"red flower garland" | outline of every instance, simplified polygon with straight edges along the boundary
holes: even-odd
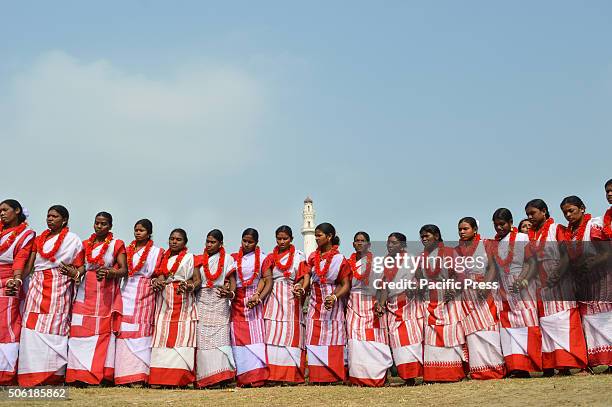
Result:
[[[0,254],[2,254],[12,246],[16,239],[28,226],[26,222],[21,223],[21,224],[14,228],[10,235],[4,243],[0,244]],[[4,226],[0,221],[0,235],[1,237],[4,231]]]
[[[531,227],[528,231],[529,240],[534,243],[534,252],[542,252],[548,236],[550,227],[554,222],[554,218],[548,218],[542,226],[537,232]],[[534,242],[538,242],[537,246]]]
[[[96,240],[96,233],[92,234],[86,242],[85,248],[86,250],[86,259],[88,264],[93,265],[98,265],[99,267],[103,267],[105,263],[104,261],[104,257],[108,249],[113,238],[112,232],[109,232],[103,242],[102,247],[98,255],[94,258],[92,254],[93,253],[95,238]]]
[[[608,209],[604,215],[603,220],[603,231],[605,235],[608,239],[612,239],[612,207]]]
[[[480,234],[476,234],[472,241],[466,242],[467,244],[462,244],[460,243],[457,247],[458,254],[464,257],[469,257],[473,256],[476,250],[481,239],[481,238]]]
[[[169,259],[172,255],[170,249],[165,252],[162,258],[161,264],[154,274],[157,276],[162,275],[166,277],[170,276],[175,274],[187,252],[188,249],[186,247],[180,251],[171,269],[168,269],[167,266]]]
[[[257,276],[260,270],[260,259],[261,253],[260,248],[256,245],[255,252],[254,267],[252,277],[247,281],[245,281],[242,270],[242,265],[243,251],[242,246],[238,252],[237,265],[237,273],[240,280],[242,284],[242,287],[246,288],[252,284]]]
[[[287,262],[283,265],[281,262],[282,255],[279,255],[279,250],[277,245],[273,251],[274,266],[283,272],[283,276],[288,279],[291,275],[291,270],[294,261],[295,247],[292,243],[289,250],[289,256]]]
[[[427,277],[432,278],[437,277],[440,273],[442,265],[444,255],[445,247],[443,242],[439,242],[437,247],[438,251],[436,258],[434,258],[434,262],[436,266],[432,272],[428,264],[429,262],[428,260],[430,253],[426,251],[423,252],[423,268]],[[441,258],[438,263],[437,258]]]
[[[127,253],[128,276],[131,277],[140,270],[141,270],[145,263],[147,259],[151,249],[153,245],[153,241],[149,239],[147,243],[144,247],[143,253],[140,257],[139,261],[135,267],[132,267],[134,254],[136,253],[136,240],[132,241],[128,246],[126,251]]]
[[[333,258],[338,252],[338,246],[334,245],[331,250],[326,253],[322,258],[327,262],[322,270],[320,266],[321,260],[321,252],[319,248],[314,252],[314,270],[319,279],[322,284],[326,284],[327,280],[326,276],[328,272]]]
[[[224,247],[221,247],[218,253],[219,254],[219,258],[217,266],[217,269],[214,274],[211,274],[209,264],[209,256],[208,252],[204,249],[203,258],[203,262],[202,267],[207,280],[206,286],[211,289],[214,285],[214,281],[216,281],[223,271],[224,264],[225,260],[225,255],[226,253]]]
[[[489,246],[490,250],[487,250],[494,259],[498,266],[503,269],[505,273],[510,273],[510,265],[512,261],[514,256],[515,244],[516,238],[518,234],[518,229],[514,226],[510,232],[509,246],[508,251],[506,258],[502,260],[499,254],[499,243],[502,238],[497,236],[496,235],[495,240],[491,241]]]
[[[360,281],[364,281],[367,284],[370,273],[372,268],[373,256],[372,252],[367,252],[366,257],[366,269],[364,273],[360,275],[359,271],[360,267],[358,268],[356,264],[357,262],[356,253],[352,254],[349,259],[349,264],[353,273],[353,277]]]
[[[583,239],[586,231],[586,227],[592,216],[589,214],[585,214],[583,218],[581,223],[574,233],[573,233],[569,224],[565,230],[565,237],[567,241],[567,248],[568,254],[571,260],[575,260],[581,256],[583,251]],[[575,237],[575,244],[573,241]]]
[[[69,227],[64,227],[60,232],[57,239],[52,248],[50,252],[44,252],[44,247],[43,247],[51,232],[49,229],[45,230],[37,239],[37,253],[43,258],[48,260],[53,263],[55,263],[57,259],[55,257],[65,238],[65,237],[69,231]]]

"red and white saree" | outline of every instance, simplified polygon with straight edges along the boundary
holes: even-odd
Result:
[[[28,289],[21,333],[18,373],[18,382],[20,386],[32,386],[63,383],[68,359],[68,340],[71,306],[74,282],[71,278],[61,274],[59,268],[61,262],[79,267],[84,264],[82,242],[75,233],[68,232],[53,258],[47,260],[37,253]],[[42,245],[43,252],[51,252],[60,234],[47,239]],[[32,250],[38,250],[39,242],[35,240]]]
[[[126,384],[140,382],[148,382],[149,379],[155,310],[155,293],[151,286],[151,279],[163,256],[163,250],[155,246],[151,246],[140,269],[136,270],[143,255],[145,255],[146,247],[142,247],[133,253],[132,264],[128,266],[128,276],[121,282],[122,310],[121,323],[115,346],[115,384]]]
[[[427,290],[425,305],[424,346],[424,358],[423,380],[427,382],[452,382],[462,380],[466,376],[467,352],[466,339],[461,321],[464,316],[463,308],[461,302],[461,294],[457,294],[453,300],[445,301],[446,288],[436,288]],[[438,259],[454,257],[455,253],[453,249],[443,247],[443,249],[437,248],[425,257],[427,266],[423,268],[424,278],[431,282],[442,281],[454,277],[454,272]]]
[[[322,255],[318,269],[325,270],[326,261],[330,261],[327,273],[323,276],[324,280],[315,272],[315,253],[310,255],[308,263],[311,274],[311,292],[306,320],[306,345],[309,374],[309,382],[312,383],[344,381],[347,376],[347,370],[345,360],[346,330],[345,321],[345,300],[341,299],[334,302],[332,308],[328,311],[324,306],[325,298],[333,294],[338,282],[343,278],[352,276],[350,266],[342,254],[336,252],[331,259],[326,260],[327,256]]]
[[[20,310],[20,303],[23,299],[23,289],[14,296],[7,296],[5,292],[7,282],[12,279],[14,270],[23,270],[31,251],[35,232],[25,225],[19,227],[3,229],[0,235],[0,385],[15,385],[17,374],[17,364],[22,321]]]
[[[384,386],[388,369],[392,366],[393,361],[389,345],[387,321],[388,315],[384,314],[380,317],[375,313],[375,305],[377,301],[377,290],[374,285],[376,280],[382,280],[381,276],[373,274],[367,256],[353,262],[355,267],[352,271],[352,279],[351,290],[346,307],[348,371],[350,383],[362,386],[377,387]]]
[[[155,323],[151,356],[149,384],[175,386],[185,386],[194,382],[196,336],[197,324],[197,308],[194,292],[176,293],[180,282],[192,279],[194,268],[194,255],[188,252],[183,258],[174,275],[167,278],[168,282],[162,291],[156,294]],[[179,256],[175,255],[169,257],[167,266],[170,270]]]
[[[586,223],[572,233],[568,227],[565,231],[565,238],[568,242],[568,253],[570,260],[570,265],[576,284],[578,304],[581,315],[587,350],[588,365],[592,367],[600,365],[612,365],[612,258],[608,258],[606,263],[588,268],[581,267],[581,263],[590,258],[595,257],[598,253],[598,247],[610,253],[610,244],[603,230],[601,218],[590,218],[590,214],[585,216]]]
[[[504,378],[506,372],[500,337],[497,306],[494,299],[494,294],[488,293],[485,299],[480,298],[476,289],[469,287],[464,287],[462,294],[463,317],[461,321],[468,349],[468,359],[470,378],[480,380]],[[484,282],[488,264],[488,258],[485,248],[485,242],[479,238],[471,243],[476,248],[467,248],[461,245],[456,248],[457,254],[455,261],[456,276],[465,281],[467,279],[478,282]],[[458,270],[460,263],[464,269],[459,274]],[[473,263],[474,267],[469,267],[465,265]],[[497,290],[490,290],[495,294]]]
[[[495,251],[500,264],[496,263],[500,285],[496,297],[501,305],[498,309],[498,313],[500,321],[500,335],[503,354],[508,372],[519,371],[536,372],[542,370],[542,341],[537,308],[537,283],[535,279],[530,281],[527,287],[521,289],[519,293],[514,293],[512,289],[522,272],[527,258],[530,256],[529,239],[526,234],[513,231],[500,240],[492,242],[489,250]],[[515,233],[514,238],[511,233]]]
[[[108,244],[105,253],[100,253],[105,245],[101,242],[94,246],[91,251],[91,255],[94,259],[101,255],[100,264],[90,264],[85,256],[85,273],[78,287],[72,306],[72,314],[68,347],[68,363],[66,375],[66,383],[79,382],[90,384],[100,384],[102,380],[113,381],[114,377],[115,345],[115,333],[119,330],[121,311],[121,294],[118,279],[104,279],[99,281],[96,276],[96,270],[101,267],[114,267],[120,254],[125,254],[125,247],[123,241],[113,238]],[[83,241],[84,246],[90,243]]]
[[[529,236],[532,243],[531,247],[537,260],[539,276],[538,305],[538,313],[542,336],[543,369],[585,368],[587,364],[586,344],[582,327],[580,314],[575,297],[574,282],[572,277],[568,275],[563,275],[558,283],[550,288],[547,284],[549,275],[558,273],[561,265],[561,254],[557,241],[562,239],[562,230],[551,218],[537,231],[530,229]]]
[[[211,386],[218,383],[234,379],[236,372],[236,364],[234,360],[231,344],[230,327],[230,312],[231,308],[230,301],[226,298],[219,298],[216,291],[224,285],[233,260],[231,256],[224,251],[223,266],[215,280],[209,280],[204,272],[202,272],[202,287],[199,292],[197,304],[198,314],[196,364],[196,387],[203,387]],[[218,269],[221,253],[219,252],[208,258],[208,268],[213,277]],[[197,256],[196,264],[199,265],[203,256]]]
[[[301,251],[295,250],[291,264],[287,265],[290,259],[290,250],[279,255],[279,263],[288,267],[286,271],[281,271],[274,262],[274,254],[269,254],[265,262],[272,266],[273,288],[265,303],[264,308],[265,341],[267,349],[268,365],[270,373],[268,380],[273,381],[299,383],[304,383],[305,368],[304,329],[301,302],[299,298],[295,297],[292,290],[304,268],[306,259]]]
[[[256,254],[256,250],[244,255],[241,262],[241,272],[238,274],[238,253],[232,254],[233,260],[230,273],[236,273],[236,281],[237,285],[235,297],[232,302],[231,315],[231,341],[234,358],[236,364],[237,386],[251,386],[255,387],[263,385],[269,376],[269,370],[267,366],[267,361],[265,339],[265,330],[263,316],[263,304],[259,304],[249,310],[247,306],[248,300],[255,292],[261,276],[262,263],[256,265]],[[264,254],[260,252],[259,257],[260,262],[264,262]]]

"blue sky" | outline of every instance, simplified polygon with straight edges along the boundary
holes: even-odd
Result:
[[[557,204],[570,193],[582,196],[591,212],[600,216],[607,206],[602,186],[612,175],[610,134],[612,129],[612,5],[607,1],[474,2],[205,2],[3,2],[0,18],[0,134],[4,153],[3,197],[17,197],[32,212],[30,223],[42,231],[46,207],[59,202],[70,208],[72,229],[84,238],[89,234],[95,212],[108,209],[115,217],[115,231],[125,240],[131,240],[131,226],[142,216],[154,220],[156,242],[165,246],[168,230],[178,225],[188,230],[193,250],[201,250],[205,232],[217,226],[225,232],[227,246],[233,250],[244,227],[258,227],[264,251],[273,248],[275,226],[286,224],[293,226],[298,245],[303,198],[313,196],[318,222],[330,221],[337,227],[347,253],[354,231],[365,229],[375,239],[384,239],[391,231],[401,231],[414,240],[422,223],[438,223],[448,241],[456,237],[456,220],[465,215],[479,218],[483,235],[491,236],[490,216],[497,207],[510,207],[518,223],[526,201],[539,196],[548,202],[556,219],[563,219]]]

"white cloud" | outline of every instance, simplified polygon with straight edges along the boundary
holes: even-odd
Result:
[[[44,225],[44,214],[49,204],[64,203],[71,210],[74,226],[83,237],[90,232],[93,215],[99,210],[109,210],[120,217],[122,223],[114,222],[126,240],[130,238],[131,226],[135,220],[148,214],[157,216],[164,236],[166,229],[188,220],[212,217],[224,204],[211,201],[207,188],[218,185],[227,177],[245,170],[241,163],[252,156],[258,129],[266,113],[266,89],[248,72],[228,66],[210,65],[179,66],[170,78],[151,78],[144,72],[125,72],[106,60],[86,62],[58,50],[44,54],[15,76],[7,78],[3,88],[8,89],[0,98],[0,132],[3,154],[3,168],[19,169],[15,174],[6,173],[3,182],[3,195],[17,198],[30,208],[33,225],[40,230]]]

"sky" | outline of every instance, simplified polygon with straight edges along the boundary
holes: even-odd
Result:
[[[272,251],[276,226],[287,224],[293,227],[296,245],[301,246],[301,213],[305,196],[313,197],[317,221],[335,224],[345,253],[350,253],[353,233],[364,229],[376,241],[397,230],[416,240],[422,224],[438,223],[446,240],[457,239],[457,220],[465,215],[478,218],[482,235],[492,237],[491,214],[501,206],[512,210],[516,224],[524,215],[524,203],[533,198],[544,198],[556,220],[564,220],[558,206],[564,196],[579,195],[593,214],[601,216],[607,207],[603,185],[612,175],[612,47],[612,2],[530,1],[503,2],[469,1],[201,2],[195,1],[15,2],[0,0],[0,134],[2,177],[0,199],[17,198],[30,212],[29,222],[38,232],[44,230],[47,207],[59,203],[69,208],[71,230],[87,239],[98,211],[112,212],[115,234],[129,243],[134,222],[144,216],[153,220],[155,243],[164,247],[172,227],[187,229],[191,251],[201,252],[206,232],[215,227],[224,231],[226,248],[237,250],[242,229],[257,227],[263,251]]]

